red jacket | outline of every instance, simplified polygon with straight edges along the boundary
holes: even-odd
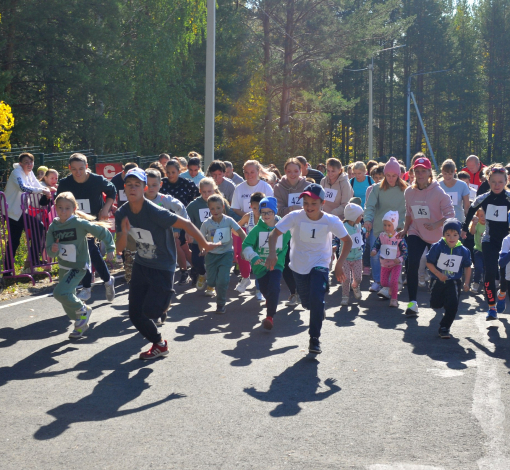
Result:
[[[483,168],[487,167],[486,166],[480,162],[480,166],[479,170],[475,173],[474,174],[469,171],[467,167],[464,168],[460,171],[464,171],[470,174],[470,183],[478,186],[478,187],[483,183],[480,179],[480,175],[482,172]]]

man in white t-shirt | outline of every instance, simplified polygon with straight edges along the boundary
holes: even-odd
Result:
[[[277,238],[287,231],[291,231],[290,250],[290,261],[289,266],[293,272],[297,287],[297,291],[301,300],[303,307],[310,310],[310,333],[309,352],[316,354],[321,353],[319,338],[323,320],[325,315],[324,297],[329,288],[329,265],[331,260],[332,244],[332,235],[337,236],[343,243],[341,252],[335,268],[335,275],[339,283],[344,282],[345,276],[342,267],[351,249],[352,241],[339,217],[321,211],[325,197],[325,191],[320,185],[312,183],[306,187],[299,197],[303,199],[303,210],[291,212],[278,222],[269,237],[269,255],[266,262],[266,267],[272,271],[276,263],[276,246]]]

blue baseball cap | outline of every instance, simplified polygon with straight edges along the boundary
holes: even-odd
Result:
[[[312,183],[305,187],[303,192],[301,193],[299,197],[301,198],[305,195],[312,197],[314,199],[319,199],[324,200],[325,198],[325,192],[321,185],[314,183]]]
[[[145,185],[147,182],[147,175],[146,175],[145,171],[140,168],[133,168],[127,172],[124,179],[126,179],[129,177],[134,177],[138,179],[144,183]]]
[[[264,197],[266,198],[261,199],[259,203],[259,211],[264,208],[265,208],[272,210],[276,215],[277,211],[277,199],[274,197]]]

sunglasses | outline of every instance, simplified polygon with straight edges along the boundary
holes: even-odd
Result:
[[[496,167],[491,169],[491,173],[507,173],[507,169],[499,167]]]

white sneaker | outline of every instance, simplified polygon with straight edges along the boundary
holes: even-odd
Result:
[[[381,287],[379,283],[375,282],[373,282],[369,289],[369,291],[374,292],[379,292],[380,289],[381,291]]]
[[[115,298],[115,277],[111,276],[109,281],[104,283],[105,286],[106,296],[107,301],[112,302]]]
[[[472,293],[477,294],[479,290],[479,283],[472,283],[470,289]]]
[[[343,306],[348,306],[349,304],[349,297],[342,297],[342,299],[340,305]]]
[[[362,297],[361,290],[360,286],[357,286],[352,288],[354,296],[357,300],[360,300]]]
[[[423,280],[419,280],[418,282],[418,286],[421,288],[425,288],[427,285],[427,281]]]
[[[299,305],[300,300],[298,295],[297,293],[295,294],[291,294],[287,302],[286,303],[287,306],[295,306]]]
[[[92,288],[91,287],[89,288],[82,288],[82,290],[77,294],[77,298],[78,298],[83,301],[87,301],[88,300],[91,298],[91,292]]]
[[[256,294],[255,296],[258,301],[263,302],[266,300],[265,298],[259,290],[256,290]]]
[[[78,329],[83,327],[87,325],[89,321],[90,316],[92,312],[92,308],[85,305],[82,305],[84,306],[80,309],[76,311],[75,329]]]
[[[215,294],[215,289],[216,288],[207,286],[204,294],[206,295],[204,296],[213,297]]]
[[[416,301],[412,301],[408,303],[407,308],[405,313],[406,317],[414,317],[418,316],[418,306]]]
[[[383,287],[378,291],[377,295],[381,297],[386,299],[390,299],[391,297],[390,291],[389,287]]]
[[[77,328],[75,327],[73,331],[69,334],[69,339],[77,339],[82,337],[84,332],[89,328],[88,324],[85,324],[85,325],[79,328]]]
[[[242,278],[242,279],[239,283],[235,288],[236,291],[240,293],[244,293],[251,283],[251,282],[250,278]]]

